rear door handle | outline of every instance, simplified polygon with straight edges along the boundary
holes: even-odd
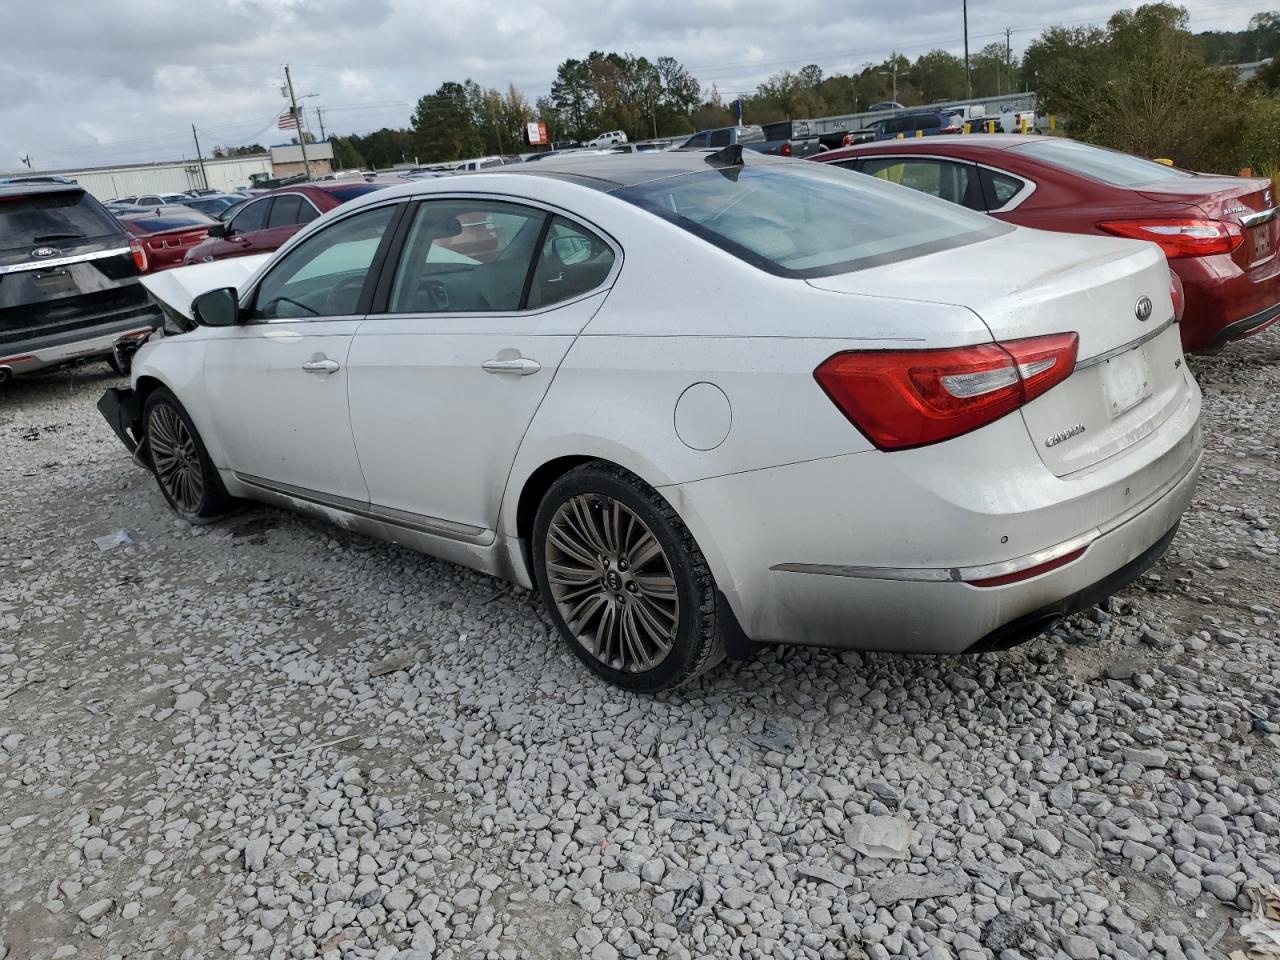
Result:
[[[487,373],[500,374],[506,373],[521,376],[531,375],[540,371],[541,365],[535,360],[524,358],[514,359],[492,359],[484,361],[481,366]]]
[[[340,369],[340,365],[337,361],[326,358],[324,359],[314,360],[305,362],[301,365],[301,369],[309,373],[327,375],[336,372]]]

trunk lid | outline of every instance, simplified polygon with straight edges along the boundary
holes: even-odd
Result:
[[[1105,460],[1147,436],[1179,408],[1190,390],[1172,309],[1168,263],[1155,244],[1020,229],[956,251],[938,253],[877,268],[808,281],[819,288],[903,299],[902,290],[922,290],[918,299],[966,306],[982,319],[995,341],[1010,340],[1074,331],[1079,337],[1077,367],[1072,376],[1019,411],[1044,465],[1061,477]],[[1138,306],[1145,299],[1150,301],[1150,313],[1140,320]]]
[[[1276,206],[1276,191],[1271,179],[1201,175],[1147,185],[1134,189],[1144,198],[1164,203],[1179,203],[1193,205],[1205,216],[1212,219],[1243,223],[1253,214],[1269,210]],[[1244,226],[1245,242],[1231,255],[1241,269],[1248,271],[1273,261],[1280,249],[1280,218],[1270,217],[1252,226]]]

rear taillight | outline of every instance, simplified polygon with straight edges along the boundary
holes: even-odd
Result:
[[[960,133],[961,127],[957,125],[947,126],[948,127],[941,128],[940,133],[943,134],[951,134]]]
[[[841,145],[845,147],[849,146],[853,144],[853,138],[851,134],[847,133],[843,136]]]
[[[1169,259],[1233,253],[1243,242],[1243,231],[1238,223],[1211,219],[1179,218],[1168,219],[1103,221],[1096,224],[1100,229],[1118,236],[1150,241],[1158,244]]]
[[[145,247],[142,241],[138,239],[134,239],[129,242],[129,247],[136,267],[140,273],[147,273],[149,267],[148,258]]]
[[[780,149],[780,154],[783,156],[792,156],[792,145],[788,142],[784,142]]]
[[[1183,316],[1185,305],[1185,299],[1183,287],[1181,280],[1178,275],[1170,271],[1170,292],[1173,305],[1174,315],[1176,321],[1180,322]]]
[[[1074,369],[1079,339],[1074,332],[1025,339],[934,350],[853,351],[836,354],[816,368],[815,379],[845,416],[881,450],[899,450],[927,445],[967,433],[1009,414],[1068,378]]]

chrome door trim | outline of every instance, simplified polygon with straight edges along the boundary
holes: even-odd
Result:
[[[252,487],[340,511],[405,529],[453,540],[477,543],[487,542],[486,529],[456,522],[412,513],[394,508],[375,505],[334,495],[326,494],[306,488],[234,471],[236,479]]]
[[[1074,370],[1085,369],[1100,364],[1139,347],[1161,335],[1171,326],[1177,323],[1177,317],[1171,316],[1164,323],[1133,340],[1086,359],[1077,361]]]
[[[67,256],[4,266],[0,266],[0,275],[38,270],[68,265],[117,256],[130,254],[130,247],[125,247]]]

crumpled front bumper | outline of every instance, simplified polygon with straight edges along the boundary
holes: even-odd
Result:
[[[97,403],[97,407],[113,431],[138,462],[146,466],[145,452],[142,437],[142,408],[141,399],[132,389],[112,387],[107,389]]]

